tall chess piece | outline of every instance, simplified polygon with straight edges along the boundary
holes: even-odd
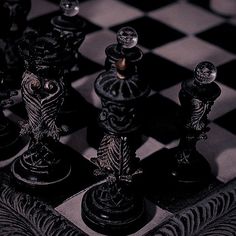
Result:
[[[8,16],[7,16],[10,20],[10,24],[8,25],[8,29],[2,33],[2,29],[0,35],[0,49],[4,55],[6,76],[6,82],[10,88],[14,89],[16,88],[20,88],[21,78],[22,80],[22,75],[24,71],[24,64],[19,54],[18,49],[18,43],[21,39],[25,30],[27,26],[27,16],[30,10],[31,6],[31,0],[4,0],[0,2],[0,21],[1,21],[0,25],[6,25],[6,14],[2,14],[2,12],[8,12]]]
[[[63,156],[62,146],[59,142],[59,134],[60,130],[57,125],[57,115],[63,103],[64,89],[64,85],[62,77],[61,64],[61,60],[65,55],[64,45],[59,44],[51,35],[40,36],[32,32],[20,45],[20,50],[25,62],[26,70],[23,76],[22,85],[22,95],[28,115],[28,121],[22,124],[22,128],[21,132],[30,136],[31,140],[27,151],[12,163],[12,172],[15,178],[21,183],[34,187],[47,186],[58,183],[66,179],[69,175],[71,171],[71,166],[65,156]]]
[[[179,95],[182,111],[182,133],[178,147],[172,150],[174,152],[175,164],[172,168],[171,174],[180,182],[198,182],[207,181],[211,175],[211,170],[209,165],[205,158],[196,150],[196,145],[198,141],[207,138],[206,133],[210,130],[207,126],[209,122],[207,117],[215,100],[219,97],[221,91],[218,85],[214,82],[217,72],[216,67],[211,63],[206,61],[198,64],[194,71],[194,78],[183,82]]]
[[[128,26],[126,27],[122,27],[117,33],[117,42],[116,44],[112,44],[107,47],[105,51],[107,58],[106,56],[105,67],[108,71],[111,67],[113,65],[121,58],[124,57],[129,61],[130,65],[134,66],[138,64],[142,58],[143,54],[141,50],[136,46],[138,42],[138,35],[134,28]]]
[[[0,73],[0,167],[2,167],[10,163],[13,159],[14,155],[16,155],[26,144],[26,143],[20,136],[19,131],[20,131],[19,127],[12,122],[4,116],[3,109],[4,107],[14,103],[12,99],[11,98],[16,95],[17,95],[17,91],[11,91],[6,87],[5,82],[5,76],[1,71]]]
[[[80,58],[79,48],[84,40],[85,36],[85,22],[78,16],[79,10],[79,0],[61,0],[60,4],[63,14],[52,18],[51,23],[53,27],[53,33],[60,39],[64,40],[66,44],[65,48],[70,56],[70,57],[64,59],[64,72],[65,94],[65,100],[59,115],[60,122],[64,128],[64,132],[67,133],[71,132],[78,125],[81,109],[79,102],[82,98],[71,86],[71,80],[73,76],[76,76],[76,74],[79,70],[79,56]]]
[[[117,33],[117,42],[118,43],[109,45],[105,50],[106,55],[105,66],[106,71],[110,70],[113,67],[115,67],[115,63],[121,58],[126,58],[129,62],[129,67],[130,73],[136,73],[139,63],[143,57],[143,53],[140,48],[137,47],[138,39],[138,35],[135,29],[131,27],[127,26],[128,27],[122,27]],[[103,135],[103,131],[94,120],[92,120],[87,129],[87,140],[90,146],[97,148],[98,148],[99,145],[101,141]],[[96,134],[98,135],[94,136],[94,132],[98,133]]]
[[[108,71],[103,73],[96,79],[95,86],[96,91],[102,100],[102,110],[99,116],[99,122],[105,133],[97,153],[97,157],[91,159],[98,168],[94,174],[97,175],[104,175],[107,180],[103,183],[95,186],[88,190],[85,194],[82,201],[82,217],[86,224],[96,231],[111,235],[122,235],[130,232],[136,229],[142,223],[145,209],[142,195],[137,190],[137,176],[142,172],[138,167],[138,158],[136,158],[134,147],[131,144],[132,137],[139,126],[140,103],[148,93],[149,89],[145,81],[139,78],[138,74],[131,74],[127,63],[125,59],[121,59],[116,64],[116,68],[113,68]]]

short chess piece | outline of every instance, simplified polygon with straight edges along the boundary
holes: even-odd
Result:
[[[63,145],[59,143],[60,133],[60,129],[57,124],[57,116],[63,102],[64,90],[64,85],[62,77],[61,64],[61,60],[65,55],[64,45],[59,43],[50,35],[39,36],[36,32],[31,32],[26,39],[21,42],[20,47],[20,52],[26,63],[26,70],[23,76],[22,85],[22,95],[28,116],[28,120],[22,123],[21,133],[30,136],[30,142],[27,150],[13,162],[11,169],[14,177],[20,183],[32,187],[42,187],[51,186],[62,182],[70,175],[71,167],[69,160],[63,154]]]
[[[138,64],[141,60],[143,56],[141,49],[137,47],[138,39],[138,35],[135,29],[131,27],[127,26],[126,27],[122,27],[117,33],[117,42],[118,43],[109,45],[105,50],[106,56],[105,66],[106,70],[109,70],[111,66],[115,64],[120,58],[124,57],[129,61],[130,65],[130,66],[134,66]]]
[[[130,74],[129,67],[124,57],[116,63],[116,68],[112,68],[108,71],[101,74],[97,79],[95,83],[95,90],[102,100],[102,109],[99,118],[99,122],[105,133],[97,152],[97,157],[91,159],[98,168],[94,173],[96,175],[102,175],[106,177],[106,181],[93,187],[86,192],[82,201],[82,217],[87,225],[96,231],[110,235],[123,235],[134,231],[142,225],[145,217],[145,208],[144,199],[138,186],[138,177],[142,172],[138,165],[139,160],[136,156],[134,147],[131,143],[132,139],[139,127],[139,117],[140,101],[145,98],[149,90],[146,81],[139,78],[138,73]]]
[[[1,27],[0,40],[0,49],[3,53],[4,61],[5,61],[4,70],[6,73],[6,83],[8,84],[8,88],[19,89],[22,77],[24,70],[24,64],[19,54],[18,49],[18,43],[22,38],[25,31],[27,27],[27,17],[29,12],[31,8],[31,0],[3,0],[0,4],[0,20],[4,26]],[[9,25],[7,23],[9,18]],[[3,28],[5,29],[2,31]]]
[[[53,34],[60,40],[65,40],[65,48],[68,52],[69,57],[63,59],[64,71],[65,95],[64,102],[59,115],[59,120],[63,128],[63,134],[67,134],[75,130],[79,122],[81,109],[80,100],[82,104],[82,98],[77,91],[72,88],[71,84],[72,78],[78,75],[80,63],[80,57],[79,48],[85,38],[85,22],[78,16],[79,10],[79,0],[61,0],[60,5],[62,12],[62,14],[55,17],[51,19],[51,23],[53,27]],[[76,103],[73,101],[77,101]]]
[[[3,108],[6,106],[12,105],[14,103],[12,99],[11,98],[16,95],[17,95],[17,91],[10,91],[5,85],[5,76],[1,71],[0,76],[0,167],[6,166],[7,165],[13,161],[15,157],[14,157],[26,144],[26,140],[20,137],[20,130],[18,126],[11,121],[6,117],[5,116],[3,112]]]
[[[216,78],[217,72],[216,68],[212,63],[205,61],[197,65],[194,71],[194,78],[189,80],[183,81],[179,95],[182,111],[182,122],[181,135],[179,144],[176,148],[169,150],[174,159],[174,163],[171,167],[171,174],[177,181],[185,183],[194,183],[207,182],[211,176],[211,169],[209,164],[205,158],[197,150],[196,145],[199,140],[207,139],[206,133],[211,129],[208,126],[208,115],[215,101],[220,95],[221,91],[219,86],[214,81]]]

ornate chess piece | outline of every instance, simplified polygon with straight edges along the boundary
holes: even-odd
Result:
[[[120,29],[117,33],[117,43],[108,46],[105,51],[107,57],[105,62],[105,66],[106,70],[109,70],[111,66],[115,64],[120,58],[124,57],[128,60],[131,65],[137,65],[140,60],[142,59],[143,55],[142,51],[136,46],[138,42],[138,35],[134,28],[128,26]]]
[[[18,52],[18,42],[22,37],[25,30],[27,26],[27,16],[30,10],[31,6],[31,0],[3,0],[0,4],[0,17],[1,21],[0,25],[4,24],[6,27],[6,17],[10,19],[10,24],[8,24],[8,29],[4,33],[0,33],[0,49],[4,54],[6,77],[6,82],[8,86],[14,89],[19,88],[24,70],[24,64]],[[2,14],[2,10],[4,12],[9,12],[7,17],[6,14]]]
[[[6,106],[13,103],[13,101],[10,97],[17,95],[17,91],[10,91],[5,85],[5,76],[1,71],[0,73],[0,166],[2,167],[8,164],[12,161],[13,161],[13,156],[17,154],[26,144],[26,143],[19,135],[19,133],[20,129],[12,122],[4,116],[3,109]]]
[[[61,64],[61,58],[65,57],[64,45],[61,44],[50,35],[40,36],[33,32],[28,35],[28,37],[20,43],[20,51],[26,63],[26,70],[23,76],[22,85],[22,94],[28,115],[28,121],[22,124],[21,134],[29,134],[31,140],[27,151],[12,163],[12,172],[14,176],[19,182],[32,186],[48,186],[62,181],[68,177],[71,171],[71,167],[67,159],[63,156],[62,147],[59,142],[59,134],[60,130],[57,125],[57,115],[63,102],[64,90],[64,85],[62,77]]]
[[[59,38],[66,42],[65,48],[70,56],[70,57],[64,59],[64,67],[65,99],[61,110],[59,116],[60,123],[66,128],[64,131],[65,133],[73,131],[74,126],[78,125],[78,119],[79,121],[81,107],[74,102],[75,101],[79,102],[81,98],[79,94],[72,88],[71,83],[71,77],[75,76],[79,69],[79,48],[84,40],[85,36],[84,27],[85,29],[85,22],[78,16],[79,10],[79,0],[61,0],[60,4],[63,14],[52,18],[51,23],[53,27],[53,33]]]
[[[143,198],[137,190],[137,176],[142,172],[138,167],[138,158],[136,158],[134,147],[130,143],[133,135],[140,125],[139,118],[140,101],[146,96],[149,91],[148,87],[145,81],[139,78],[137,74],[130,73],[129,68],[125,59],[121,59],[116,64],[116,68],[112,68],[108,71],[101,74],[97,79],[95,83],[95,88],[97,93],[102,99],[102,110],[99,117],[99,122],[105,133],[98,150],[96,158],[92,158],[92,160],[98,168],[94,174],[106,176],[106,181],[88,190],[85,194],[82,201],[82,215],[83,219],[87,225],[99,232],[111,235],[122,235],[131,231],[140,226],[144,215],[144,205]]]
[[[183,82],[179,95],[182,111],[182,133],[178,147],[173,150],[174,152],[175,163],[172,167],[171,175],[181,182],[196,182],[205,181],[210,178],[211,173],[210,166],[206,160],[196,149],[196,143],[200,140],[207,138],[206,134],[209,130],[207,117],[214,102],[221,93],[219,86],[214,82],[217,72],[216,67],[211,63],[206,61],[198,64],[194,71],[194,78]]]
[[[117,33],[117,42],[118,43],[109,45],[105,50],[106,56],[107,56],[105,62],[105,68],[107,71],[111,69],[111,67],[114,67],[116,62],[121,58],[126,58],[129,62],[129,68],[130,72],[136,73],[139,63],[141,60],[143,56],[143,52],[136,46],[138,42],[138,35],[134,28],[127,26],[129,27],[124,27],[120,29]],[[90,145],[96,148],[100,145],[101,139],[103,135],[103,130],[99,127],[98,126],[97,122],[92,121],[88,126],[87,131],[87,140]],[[96,130],[97,135],[95,137],[94,134],[94,130]]]

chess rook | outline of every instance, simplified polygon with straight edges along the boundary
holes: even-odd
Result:
[[[218,85],[214,81],[216,77],[216,68],[212,63],[205,61],[207,62],[202,62],[197,65],[194,71],[194,78],[183,82],[179,95],[182,111],[182,132],[179,143],[174,156],[175,160],[175,164],[171,172],[171,173],[179,182],[195,182],[206,181],[211,175],[210,166],[206,160],[196,149],[197,141],[208,138],[206,134],[209,130],[208,124],[209,122],[207,117],[215,100],[219,97],[221,91]]]
[[[106,177],[106,181],[88,190],[85,194],[82,201],[82,216],[85,223],[96,231],[111,235],[115,234],[120,235],[127,233],[139,227],[144,219],[145,208],[142,195],[137,189],[137,176],[143,172],[138,167],[138,158],[136,158],[134,147],[131,144],[132,136],[139,127],[138,109],[140,109],[140,102],[147,94],[149,89],[145,81],[139,78],[138,74],[130,74],[126,60],[123,58],[116,63],[116,68],[113,68],[108,71],[101,74],[97,79],[95,83],[95,88],[97,93],[102,99],[102,110],[99,116],[99,122],[105,133],[98,150],[97,157],[92,159],[98,169],[93,172],[97,175],[102,175]]]
[[[57,124],[57,115],[63,102],[64,92],[64,85],[60,68],[61,64],[60,58],[65,56],[64,45],[60,45],[51,35],[40,36],[35,32],[28,34],[28,38],[22,41],[20,45],[20,51],[26,63],[26,70],[23,76],[22,85],[22,94],[28,116],[28,120],[22,123],[21,133],[29,135],[31,139],[29,145],[28,150],[13,162],[12,167],[12,172],[15,178],[20,182],[34,187],[41,186],[47,186],[61,182],[69,176],[71,170],[70,163],[62,155],[61,147],[59,142],[60,134],[60,130]]]

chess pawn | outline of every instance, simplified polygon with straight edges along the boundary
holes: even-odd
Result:
[[[20,51],[25,61],[27,61],[26,70],[23,76],[22,85],[22,95],[28,116],[28,120],[22,123],[21,133],[29,135],[31,139],[29,145],[28,150],[15,160],[12,165],[12,172],[17,181],[31,187],[43,187],[62,182],[68,177],[71,171],[71,167],[69,162],[63,155],[62,145],[59,144],[60,130],[57,124],[57,115],[63,102],[64,90],[64,84],[62,79],[61,66],[61,58],[65,57],[64,45],[60,45],[51,35],[40,36],[35,33],[30,33],[27,39],[23,40],[20,45]]]
[[[142,59],[143,55],[142,51],[136,46],[138,42],[138,35],[134,28],[128,26],[120,29],[117,33],[117,43],[108,46],[105,51],[107,57],[105,62],[105,66],[106,70],[110,69],[112,65],[116,65],[115,64],[120,58],[125,57],[129,62],[131,68],[131,66],[135,67],[140,61]]]
[[[2,167],[8,164],[12,161],[14,160],[14,155],[16,155],[26,144],[25,140],[24,140],[20,137],[19,132],[20,131],[19,127],[12,122],[7,118],[5,116],[3,112],[3,108],[7,106],[11,105],[15,102],[10,98],[18,94],[17,91],[11,91],[5,87],[5,76],[1,71],[0,74],[0,167]]]
[[[198,182],[207,181],[211,175],[210,166],[206,160],[196,149],[197,141],[208,138],[206,134],[209,130],[207,126],[209,122],[207,117],[215,100],[219,97],[221,91],[218,85],[214,82],[217,72],[216,67],[211,63],[206,61],[198,64],[194,71],[194,78],[189,80],[183,81],[179,95],[182,111],[182,133],[178,147],[174,150],[175,164],[172,168],[171,175],[181,182]]]
[[[121,59],[116,63],[116,67],[98,76],[95,83],[95,90],[102,100],[102,109],[99,118],[99,122],[105,133],[97,152],[97,157],[91,159],[98,168],[94,173],[96,175],[102,175],[106,177],[106,181],[93,187],[86,192],[82,201],[82,217],[86,224],[96,231],[110,235],[123,235],[136,229],[142,223],[145,209],[143,198],[137,190],[137,176],[142,172],[138,167],[138,158],[136,158],[134,147],[130,143],[133,135],[140,125],[139,118],[141,100],[147,95],[149,89],[145,81],[139,78],[137,74],[131,74],[129,68],[125,59]]]
[[[10,88],[14,89],[16,88],[20,88],[21,78],[22,80],[22,75],[24,71],[24,64],[19,54],[18,49],[18,42],[22,37],[25,30],[27,26],[27,16],[30,10],[31,6],[31,0],[3,0],[0,4],[0,16],[1,22],[5,25],[4,28],[8,25],[8,29],[3,30],[5,32],[2,32],[2,28],[1,26],[0,41],[0,49],[3,53],[6,66],[6,82]],[[10,21],[10,24],[5,23],[8,17]],[[6,14],[2,14],[2,10],[4,12],[9,12],[7,17]]]
[[[79,10],[79,0],[61,0],[60,5],[61,9],[63,13],[62,14],[51,19],[51,23],[53,27],[53,34],[58,38],[66,42],[65,48],[70,56],[68,58],[64,58],[64,72],[65,94],[65,100],[59,115],[60,122],[65,129],[63,129],[65,134],[71,132],[79,122],[80,112],[81,108],[80,105],[76,105],[74,101],[81,101],[81,96],[71,87],[71,78],[77,74],[79,70],[79,56],[80,58],[79,48],[84,40],[85,36],[85,22],[78,16]]]

